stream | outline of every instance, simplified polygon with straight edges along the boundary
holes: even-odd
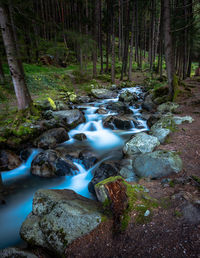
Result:
[[[98,108],[102,106],[106,108],[110,103],[119,101],[117,96],[116,98],[100,100],[97,102],[78,105],[75,106],[83,111],[87,122],[81,124],[69,132],[70,139],[61,145],[75,146],[79,146],[80,143],[72,137],[78,133],[84,133],[88,138],[82,142],[82,148],[90,146],[100,158],[98,163],[88,170],[86,170],[80,160],[75,160],[74,163],[79,170],[79,173],[73,176],[64,176],[56,178],[42,178],[34,176],[30,173],[31,163],[34,158],[41,150],[33,149],[31,154],[26,162],[19,167],[11,171],[2,172],[2,178],[4,185],[12,189],[13,187],[13,192],[6,196],[6,204],[0,206],[0,249],[6,247],[19,245],[23,243],[19,236],[19,232],[21,225],[32,209],[32,200],[35,192],[39,189],[71,189],[83,196],[93,199],[95,198],[88,190],[88,185],[93,176],[92,171],[105,160],[114,159],[118,159],[117,153],[121,150],[126,140],[130,138],[131,135],[139,132],[148,130],[145,119],[144,121],[140,113],[141,107],[130,106],[129,108],[133,113],[133,117],[136,118],[140,125],[140,129],[134,127],[134,123],[132,128],[128,130],[114,130],[103,128],[103,119],[110,115],[117,115],[117,113],[111,110],[107,109],[108,113],[103,115],[95,113]],[[138,86],[133,88],[125,88],[119,92],[126,90],[140,94],[141,90]]]

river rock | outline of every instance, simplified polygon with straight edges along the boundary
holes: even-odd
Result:
[[[91,98],[89,96],[85,95],[86,96],[78,96],[77,98],[77,102],[80,103],[87,103],[91,101]]]
[[[185,122],[191,123],[195,120],[190,116],[186,116],[182,117],[178,116],[175,116],[173,117],[175,124],[179,125]]]
[[[100,108],[96,110],[95,113],[100,114],[107,114],[108,112],[108,111],[102,108]]]
[[[59,152],[54,150],[48,150],[41,152],[36,156],[32,162],[31,167],[31,173],[38,176],[43,177],[54,177],[58,176],[71,175],[76,171],[78,170],[71,160],[68,159],[60,156]]]
[[[128,104],[124,103],[120,101],[116,102],[114,102],[109,104],[107,107],[107,108],[115,111],[121,113],[127,114],[131,114],[133,113],[129,108]]]
[[[172,115],[166,115],[160,118],[151,128],[151,132],[153,136],[157,137],[160,142],[163,143],[168,135],[170,134],[170,132],[176,129],[176,125],[175,123]]]
[[[117,97],[117,93],[106,89],[101,88],[103,89],[93,89],[92,88],[91,93],[95,98],[100,99],[109,99]]]
[[[147,124],[149,128],[150,126],[150,128],[161,118],[161,114],[159,113],[153,113],[155,114],[151,114],[147,119]]]
[[[182,161],[178,154],[174,152],[161,150],[156,151],[151,153],[147,153],[139,155],[135,160],[133,166],[135,173],[140,177],[160,178],[161,177],[170,175],[172,173],[177,173],[181,171],[182,169]]]
[[[126,181],[131,182],[136,182],[137,180],[137,178],[133,170],[133,160],[131,159],[124,159],[120,161],[120,166],[119,175],[123,177]]]
[[[144,102],[142,104],[142,108],[150,112],[154,111],[156,107],[156,106],[153,101],[153,99],[152,101],[153,96],[154,95],[150,94],[146,96]]]
[[[73,138],[79,141],[83,141],[87,139],[86,135],[83,133],[78,133],[80,134],[75,134]]]
[[[105,161],[107,162],[103,162],[97,169],[95,169],[93,178],[89,184],[88,187],[89,191],[94,194],[95,193],[94,186],[101,181],[107,178],[112,176],[116,176],[118,174],[119,168],[119,164],[118,164],[115,162],[109,161]]]
[[[137,122],[133,117],[123,116],[111,116],[113,115],[109,116],[103,121],[103,125],[105,128],[116,129],[126,130],[130,129],[134,127],[137,127],[137,129],[139,125],[139,121],[137,124]]]
[[[102,216],[97,202],[86,198],[77,194],[71,190],[46,190],[42,189],[37,191],[34,196],[33,203],[33,209],[24,222],[20,230],[20,235],[26,242],[32,246],[39,246],[57,254],[60,258],[63,256],[68,245],[76,239],[90,232],[94,229],[101,223]]]
[[[8,247],[10,248],[6,248],[2,250],[0,250],[0,257],[3,258],[37,258],[39,257],[29,251],[20,249],[15,247]]]
[[[8,150],[0,150],[0,171],[5,171],[12,170],[20,166],[21,165],[21,161],[19,157],[13,152]]]
[[[124,91],[119,95],[119,101],[125,102],[128,103],[132,102],[136,102],[139,98],[137,94],[138,93],[128,91],[128,90]]]
[[[74,128],[81,123],[85,122],[85,118],[82,112],[81,113],[78,109],[74,109],[72,110],[68,110],[52,112],[52,114],[55,120],[57,120],[61,126],[62,124],[62,126],[67,129],[71,129]]]
[[[142,132],[143,133],[136,134],[132,139],[127,142],[126,143],[123,149],[124,154],[129,155],[134,155],[144,153],[152,152],[160,143],[158,139],[158,138],[155,137]]]
[[[85,150],[81,151],[79,155],[79,159],[80,159],[87,170],[95,165],[95,164],[98,160],[98,158],[96,154],[90,150]]]
[[[64,128],[53,128],[55,129],[51,129],[45,132],[39,137],[34,141],[34,145],[38,147],[38,148],[47,149],[53,148],[58,144],[63,142],[69,140],[69,138],[68,134]]]
[[[158,112],[165,113],[169,112],[173,112],[180,106],[176,103],[172,102],[167,102],[165,103],[164,103],[158,106],[157,109]]]

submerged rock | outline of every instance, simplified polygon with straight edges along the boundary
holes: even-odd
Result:
[[[38,148],[47,149],[53,148],[57,146],[56,145],[65,141],[69,140],[69,138],[68,134],[64,128],[53,128],[55,129],[51,129],[45,132],[39,137],[34,141],[34,145],[38,147]]]
[[[123,149],[123,152],[127,155],[132,155],[144,153],[151,152],[157,147],[160,143],[156,137],[149,135],[145,133],[138,133],[140,134],[136,134],[132,139],[127,142],[126,143]]]
[[[178,154],[175,153],[175,152],[160,150],[151,153],[147,153],[139,155],[135,160],[133,165],[135,173],[140,177],[160,178],[161,177],[166,176],[172,173],[177,173],[181,171],[182,169],[182,161]]]
[[[21,165],[21,161],[19,157],[13,152],[8,150],[0,150],[0,171],[5,171],[12,170],[20,166]]]
[[[71,129],[74,128],[81,123],[85,122],[85,118],[82,112],[81,113],[78,109],[74,109],[72,110],[68,110],[52,112],[52,117],[53,115],[54,119],[58,121],[60,125],[61,125],[67,129]]]
[[[92,200],[90,200],[77,194],[71,190],[38,190],[35,194],[33,201],[33,209],[24,222],[20,230],[20,235],[26,242],[32,246],[39,246],[57,254],[60,258],[65,252],[65,250],[70,243],[76,239],[90,232],[98,226],[101,222],[102,215],[99,209],[98,203]]]
[[[95,98],[100,99],[109,99],[117,97],[117,93],[106,89],[93,89],[92,88],[91,93]]]
[[[72,161],[66,158],[61,156],[59,152],[54,150],[48,150],[41,152],[36,156],[32,162],[31,167],[31,173],[38,176],[43,177],[54,177],[58,176],[71,175],[76,171],[78,171],[78,168],[74,165]]]

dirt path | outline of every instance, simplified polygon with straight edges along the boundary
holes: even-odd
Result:
[[[112,231],[112,222],[108,221],[101,224],[99,228],[90,234],[82,238],[76,240],[67,250],[66,257],[172,257],[200,257],[200,196],[199,185],[192,179],[192,175],[200,176],[200,83],[195,79],[189,79],[185,81],[187,86],[180,96],[177,101],[180,105],[179,111],[181,116],[188,115],[192,116],[195,121],[191,124],[186,124],[180,125],[177,131],[170,135],[168,142],[160,147],[161,149],[174,150],[178,151],[183,161],[184,166],[183,170],[180,174],[167,177],[171,180],[175,180],[171,184],[162,180],[153,180],[149,181],[145,180],[139,182],[143,184],[149,189],[150,195],[160,200],[160,207],[154,213],[151,222],[141,225],[135,225],[133,217],[125,233],[113,236]]]

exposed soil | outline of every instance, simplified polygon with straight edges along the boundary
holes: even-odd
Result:
[[[151,222],[137,225],[134,222],[134,214],[132,214],[131,221],[126,231],[122,234],[114,235],[112,230],[113,226],[112,221],[107,221],[103,223],[95,230],[91,233],[73,242],[66,251],[66,257],[196,257],[200,258],[200,185],[192,178],[192,174],[200,177],[200,83],[195,78],[185,80],[186,86],[182,91],[177,101],[180,105],[178,112],[180,116],[189,115],[194,118],[193,124],[185,124],[178,126],[178,130],[171,134],[167,142],[158,148],[178,151],[183,161],[183,170],[181,173],[168,177],[173,183],[164,182],[163,179],[155,180],[142,180],[139,182],[147,187],[151,196],[158,199],[160,204],[152,215]]]

